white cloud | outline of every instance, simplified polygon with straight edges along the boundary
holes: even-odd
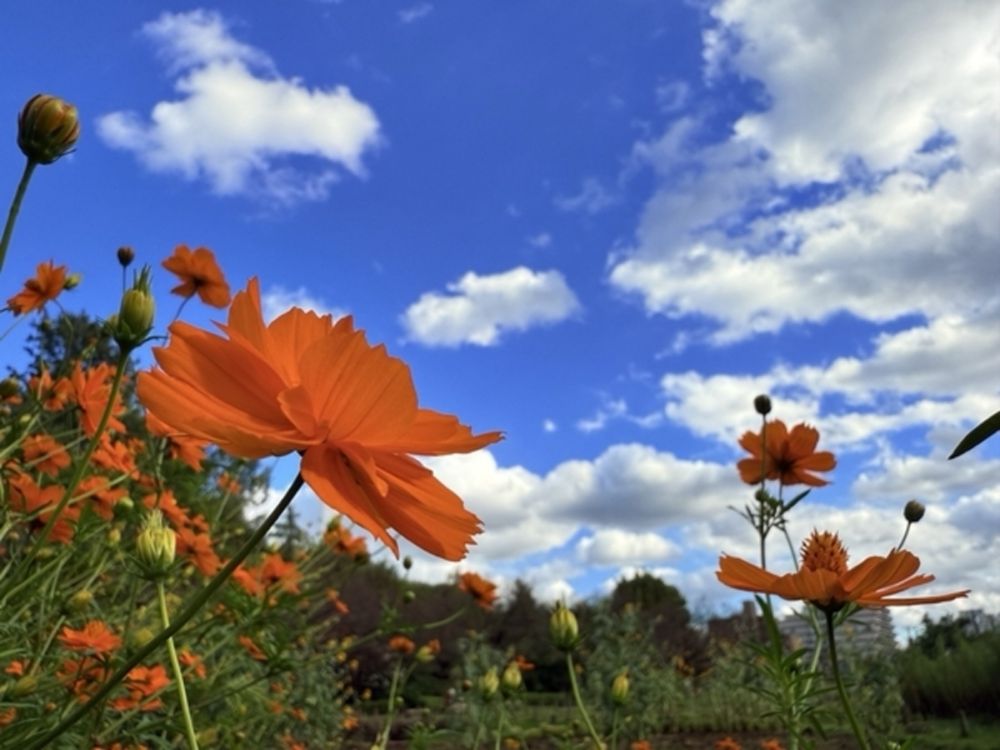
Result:
[[[174,84],[180,99],[157,102],[146,119],[131,111],[116,111],[98,118],[98,133],[112,147],[132,151],[144,166],[154,172],[177,173],[189,180],[205,180],[217,195],[249,195],[281,204],[324,199],[341,169],[363,177],[362,155],[379,142],[379,122],[370,107],[354,97],[346,87],[308,88],[300,79],[282,77],[275,72],[270,58],[263,52],[234,39],[221,15],[198,9],[189,13],[166,13],[143,27],[143,34],[155,43],[177,79]],[[318,165],[311,169],[291,165],[288,159],[311,158]]]
[[[558,425],[554,420],[550,419],[544,419],[542,425],[543,431],[547,433],[552,433],[558,431]]]
[[[1000,216],[994,208],[1000,185],[1000,99],[994,95],[1000,72],[1000,7],[971,3],[947,5],[927,1],[890,11],[860,2],[805,6],[788,2],[757,4],[733,1],[718,3],[711,11],[719,23],[705,38],[706,57],[713,76],[728,72],[758,80],[766,90],[768,106],[737,118],[730,139],[707,147],[694,144],[698,118],[679,118],[658,141],[637,144],[633,158],[650,164],[665,177],[662,186],[647,203],[632,244],[611,256],[610,280],[617,288],[640,296],[648,312],[672,316],[705,315],[719,323],[714,342],[724,343],[799,322],[822,322],[841,311],[878,323],[917,313],[932,319],[957,313],[970,320],[995,315],[996,246],[1000,240]],[[806,205],[795,205],[786,188],[810,188],[817,197]]]
[[[308,311],[312,311],[319,315],[330,315],[335,320],[347,314],[343,309],[329,306],[314,296],[303,286],[293,289],[287,289],[279,285],[268,288],[261,296],[262,311],[265,319],[270,321],[292,307],[296,307]]]
[[[601,529],[591,536],[582,539],[577,543],[575,551],[582,564],[599,566],[620,565],[633,565],[666,560],[677,556],[679,549],[674,543],[655,533],[632,533],[616,529]]]
[[[467,343],[483,346],[496,345],[503,333],[509,331],[523,331],[533,327],[565,321],[580,310],[579,302],[559,271],[537,271],[521,266],[502,273],[481,276],[471,271],[447,287],[449,294],[430,292],[424,294],[406,310],[401,319],[409,339],[431,346],[456,346]]]
[[[435,7],[430,3],[426,2],[422,2],[398,11],[398,17],[401,23],[406,24],[413,23],[424,18],[432,12]]]
[[[537,234],[527,238],[527,240],[530,245],[537,248],[544,248],[549,247],[552,243],[552,235],[548,232],[541,232]]]
[[[566,196],[559,195],[555,199],[555,206],[564,211],[578,211],[590,214],[597,214],[618,202],[619,198],[603,186],[599,180],[593,177],[588,177],[583,181],[580,191],[574,195]]]
[[[601,431],[612,421],[621,420],[626,421],[643,428],[650,428],[658,426],[663,420],[663,414],[659,411],[644,415],[635,415],[630,412],[627,403],[624,399],[606,399],[592,416],[578,420],[576,424],[577,429],[586,433]]]

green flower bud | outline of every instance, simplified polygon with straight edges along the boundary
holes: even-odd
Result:
[[[16,378],[8,377],[0,381],[0,400],[5,400],[17,395],[20,393],[20,383]]]
[[[67,608],[70,612],[77,613],[85,611],[92,603],[94,599],[93,593],[86,589],[81,589],[73,594],[67,602]]]
[[[164,576],[174,562],[176,551],[176,536],[174,531],[165,525],[162,514],[157,510],[153,510],[148,517],[144,525],[137,536],[136,543],[136,557],[145,572],[152,579]]]
[[[66,290],[71,290],[76,288],[82,282],[82,275],[79,273],[71,273],[66,278],[62,287]]]
[[[142,343],[148,336],[152,328],[155,311],[155,304],[150,288],[150,268],[145,266],[135,276],[132,288],[124,293],[116,320],[112,323],[115,339],[122,348],[129,351]]]
[[[521,671],[516,662],[512,661],[508,663],[501,676],[501,686],[506,693],[515,693],[522,685],[522,678]]]
[[[480,677],[478,686],[481,694],[487,700],[491,699],[497,692],[500,686],[500,681],[495,667],[491,667],[485,674]]]
[[[32,675],[25,675],[17,680],[10,689],[10,696],[16,698],[23,698],[35,692],[38,686],[38,680],[36,676]]]
[[[760,415],[765,416],[771,412],[772,406],[770,398],[767,394],[762,394],[755,397],[754,402],[755,411]]]
[[[142,648],[152,641],[156,634],[150,627],[140,627],[130,632],[128,639],[129,645],[132,649],[137,650]]]
[[[135,256],[134,250],[129,246],[122,246],[117,249],[117,258],[120,265],[124,268],[131,264]]]
[[[575,615],[566,606],[564,602],[559,602],[551,615],[549,626],[551,640],[556,647],[564,651],[572,651],[579,641],[579,629]]]
[[[610,692],[611,698],[613,703],[618,706],[623,706],[627,701],[630,686],[627,674],[627,671],[623,671],[614,678],[611,685]]]
[[[71,150],[79,137],[80,125],[76,107],[57,97],[46,94],[37,94],[27,101],[18,116],[18,145],[28,159],[41,164],[51,164]]]

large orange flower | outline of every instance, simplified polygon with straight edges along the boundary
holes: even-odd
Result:
[[[784,485],[804,484],[817,487],[827,485],[828,481],[809,472],[814,471],[829,471],[835,468],[836,460],[833,454],[827,451],[815,452],[820,433],[814,428],[805,424],[796,424],[789,432],[783,421],[775,419],[767,422],[763,450],[760,433],[747,432],[739,439],[739,444],[753,456],[740,460],[737,465],[742,480],[749,484],[757,484],[762,481],[762,468],[765,479],[777,479]]]
[[[192,251],[182,243],[176,247],[172,256],[163,261],[162,266],[178,276],[182,283],[172,289],[172,293],[189,299],[197,293],[203,303],[219,308],[225,308],[230,302],[230,289],[212,251],[204,247],[199,247]]]
[[[892,549],[887,556],[871,556],[852,568],[847,567],[847,553],[836,534],[814,531],[802,546],[802,565],[796,573],[777,575],[739,558],[724,555],[720,557],[718,579],[727,586],[748,591],[773,594],[791,600],[806,600],[826,611],[836,611],[851,602],[863,607],[900,606],[941,602],[967,596],[968,590],[911,598],[889,598],[898,593],[935,580],[933,575],[916,575],[920,560],[907,550]]]
[[[211,441],[235,456],[250,458],[301,452],[301,476],[323,501],[370,531],[398,554],[397,544],[387,531],[392,528],[428,552],[450,560],[462,559],[473,535],[481,530],[480,522],[432,472],[407,454],[435,455],[470,452],[502,439],[499,431],[475,435],[454,417],[419,407],[408,367],[379,346],[371,347],[347,317],[337,322],[294,307],[266,326],[262,317],[257,279],[234,299],[222,337],[181,322],[172,324],[170,345],[153,350],[160,368],[139,374],[137,393],[149,411],[176,430]]]
[[[65,287],[67,276],[65,266],[55,266],[51,260],[39,264],[36,269],[36,276],[29,279],[25,282],[22,290],[7,300],[8,306],[15,315],[20,315],[43,307],[46,302],[53,300],[60,294]]]

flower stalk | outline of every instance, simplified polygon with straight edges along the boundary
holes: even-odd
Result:
[[[28,185],[35,168],[38,162],[28,158],[23,171],[10,207],[0,244],[0,271],[3,266],[15,223]]]
[[[167,637],[166,643],[169,657],[177,688],[179,703],[184,723],[185,734],[189,750],[199,750],[197,739],[186,691],[183,674],[177,653],[173,637]],[[165,588],[162,581],[157,581],[157,592],[161,619],[164,629],[170,629],[170,620],[166,599]]]
[[[864,733],[855,715],[840,672],[836,650],[834,621],[834,613],[828,609],[825,613],[826,617],[830,655],[834,679],[841,702],[859,746],[863,750],[870,750],[870,746]]]

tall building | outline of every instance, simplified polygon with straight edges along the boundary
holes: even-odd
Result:
[[[839,626],[837,633],[837,642],[838,650],[845,653],[850,651],[859,656],[872,656],[891,653],[896,649],[896,644],[891,615],[888,608],[862,608],[857,610],[844,622]],[[812,625],[807,616],[794,614],[779,621],[779,629],[794,648],[805,648],[810,651],[814,648],[816,638]],[[822,632],[825,632],[825,618],[820,614],[817,619]]]

